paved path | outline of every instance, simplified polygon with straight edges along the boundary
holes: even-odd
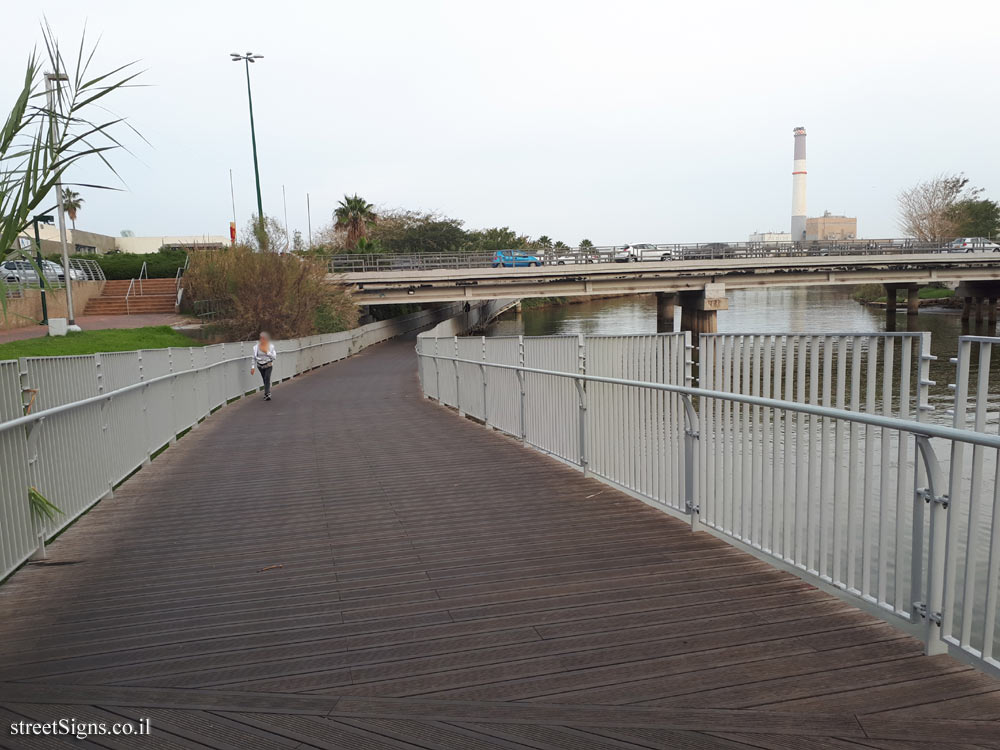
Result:
[[[149,326],[172,325],[188,322],[192,320],[173,313],[155,313],[153,314],[116,315],[102,315],[80,316],[76,317],[76,323],[85,330],[122,329],[129,329]],[[48,326],[33,326],[0,331],[0,343],[42,337],[48,334]]]
[[[79,721],[151,718],[152,738],[92,738],[73,747],[144,748],[397,748],[583,750],[599,748],[743,748],[808,749],[1000,748],[1000,684],[945,657],[923,658],[918,642],[802,582],[533,451],[419,397],[411,342],[393,342],[276,387],[272,403],[252,398],[228,407],[163,454],[52,544],[49,562],[27,566],[0,589],[0,746],[20,749],[62,747],[57,742],[7,737],[10,722],[74,717]]]

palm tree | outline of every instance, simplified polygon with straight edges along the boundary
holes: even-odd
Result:
[[[347,234],[345,244],[348,250],[355,250],[359,240],[367,234],[367,230],[375,221],[377,217],[374,211],[374,206],[356,194],[352,196],[345,195],[343,200],[339,202],[334,212],[335,226],[346,229]]]
[[[546,235],[541,235],[534,243],[537,247],[542,248],[552,248],[552,242],[551,238]]]
[[[63,188],[63,203],[64,209],[70,217],[72,224],[72,228],[75,232],[75,221],[78,212],[81,208],[84,202],[80,194],[68,188]]]

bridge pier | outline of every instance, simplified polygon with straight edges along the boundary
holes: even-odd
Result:
[[[695,347],[698,335],[702,333],[716,333],[718,329],[717,322],[717,311],[728,309],[728,300],[725,295],[725,286],[720,283],[708,283],[702,291],[683,291],[678,293],[679,303],[682,309],[681,322],[681,330],[692,332]]]
[[[887,303],[886,306],[887,315],[894,315],[896,311],[898,303],[898,291],[902,288],[906,289],[907,293],[906,308],[907,315],[916,315],[919,311],[919,292],[920,286],[915,284],[901,284],[887,283],[882,285],[885,290]]]
[[[676,311],[677,299],[676,293],[668,292],[656,292],[657,307],[656,312],[657,325],[656,329],[657,333],[666,333],[673,332]]]

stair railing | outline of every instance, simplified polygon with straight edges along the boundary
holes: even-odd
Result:
[[[126,314],[128,315],[130,314],[129,303],[129,298],[133,294],[136,282],[136,279],[133,278],[130,282],[126,295],[125,294]]]

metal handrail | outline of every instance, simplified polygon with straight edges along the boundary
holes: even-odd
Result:
[[[144,277],[148,280],[148,268],[147,261],[143,261],[138,277],[139,291],[139,296],[143,296],[143,290],[142,281]]]
[[[1000,458],[1000,435],[986,433],[991,348],[1000,349],[1000,338],[969,336],[960,338],[952,426],[922,422],[931,356],[927,334],[902,334],[923,337],[903,346],[901,362],[919,361],[902,372],[900,403],[910,398],[910,379],[916,378],[916,419],[874,414],[875,363],[867,359],[867,411],[843,409],[844,358],[840,360],[838,409],[831,406],[829,357],[822,405],[729,391],[584,373],[588,358],[581,335],[581,371],[524,366],[526,337],[518,337],[517,365],[488,360],[487,338],[419,336],[417,352],[424,394],[607,483],[800,577],[921,638],[927,654],[947,654],[1000,677],[1000,627],[996,603],[1000,600],[1000,478],[991,487],[982,480]],[[528,420],[525,403],[553,400],[558,420]],[[686,378],[676,348],[662,351],[666,379]],[[771,376],[745,365],[737,388],[762,383],[766,394]],[[889,389],[893,337],[886,336],[878,378]],[[570,356],[567,347],[533,348],[531,356],[552,362]],[[852,403],[860,385],[860,366],[852,356]],[[986,523],[992,536],[977,552],[981,524]],[[622,351],[603,347],[595,367]],[[517,378],[487,378],[487,368],[516,374]],[[739,367],[723,353],[721,363],[724,388],[727,368]],[[639,389],[672,395],[673,403],[645,395]],[[965,429],[969,405],[974,409],[976,429]],[[970,365],[978,368],[978,386],[970,388]],[[453,340],[456,357],[437,352],[442,341],[449,350]],[[950,459],[933,439],[950,443]],[[586,388],[588,383],[614,385],[622,389]],[[795,371],[801,393],[805,369]],[[505,344],[496,356],[513,356]],[[790,383],[792,372],[787,364],[782,375]],[[481,342],[482,358],[470,358]],[[782,374],[775,368],[775,395]]]
[[[913,421],[864,412],[857,412],[797,402],[792,402],[735,393],[685,386],[549,370],[466,359],[428,353],[418,352],[418,356],[519,372],[561,377],[584,382],[595,382],[657,390],[692,397],[719,399],[755,406],[791,411],[808,415],[837,419],[933,438],[964,442],[989,448],[1000,449],[1000,436],[925,422]]]
[[[644,243],[639,247],[633,244],[627,254],[624,245],[598,246],[587,248],[521,248],[516,250],[535,256],[546,265],[601,263],[630,259],[636,261],[666,261],[770,257],[895,255],[917,252],[965,253],[947,246],[947,241],[923,241],[907,238],[888,238],[884,239],[857,239],[796,242],[786,241],[778,242]],[[373,254],[337,254],[326,256],[332,272],[400,270],[487,267],[493,264],[494,252],[417,252]],[[990,249],[972,248],[981,252],[994,252]]]
[[[129,299],[134,289],[136,280],[134,278],[130,280],[130,282],[128,289],[125,296],[126,314],[130,314]]]

